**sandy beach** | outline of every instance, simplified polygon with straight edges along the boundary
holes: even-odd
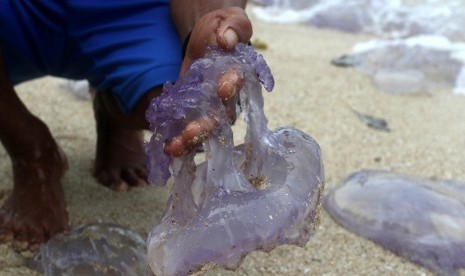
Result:
[[[276,80],[274,92],[264,95],[266,112],[271,128],[290,126],[299,128],[316,139],[322,148],[327,188],[338,184],[350,173],[363,169],[380,169],[427,178],[432,177],[452,179],[465,182],[465,153],[465,97],[453,95],[451,91],[440,91],[436,93],[402,96],[382,92],[373,86],[369,78],[351,69],[332,66],[330,60],[348,52],[355,43],[371,39],[370,35],[354,35],[304,26],[271,24],[258,21],[249,13],[254,23],[254,38],[258,38],[268,43],[268,49],[261,51],[271,68]],[[98,184],[91,174],[96,141],[95,126],[91,102],[77,99],[74,95],[62,91],[59,86],[61,79],[47,77],[19,85],[17,89],[21,97],[34,114],[43,119],[66,154],[70,166],[62,182],[65,192],[72,226],[95,222],[111,222],[130,227],[146,237],[151,228],[155,226],[162,215],[168,196],[168,189],[151,187],[145,188],[134,188],[123,194],[114,193]],[[237,271],[232,272],[216,269],[206,275],[432,275],[431,273],[338,226],[327,213],[323,212],[320,226],[305,248],[283,246],[269,253],[251,253]],[[4,244],[0,246],[0,275],[35,275],[38,274],[14,261],[12,245]],[[4,201],[12,191],[12,176],[9,159],[4,149],[0,146],[0,202]],[[352,113],[351,108],[361,112],[386,119],[392,132],[382,132],[367,127]],[[235,127],[238,140],[243,134],[243,123]]]

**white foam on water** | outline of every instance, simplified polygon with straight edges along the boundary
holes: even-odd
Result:
[[[333,29],[345,32],[362,32],[375,34],[379,39],[357,44],[352,48],[352,55],[362,62],[355,67],[361,72],[371,76],[374,84],[383,90],[395,93],[422,92],[430,93],[442,88],[453,89],[456,94],[465,94],[465,65],[465,32],[463,28],[465,24],[465,0],[258,0],[263,7],[255,7],[252,11],[258,18],[268,22],[291,23],[303,23],[316,27]]]
[[[277,7],[256,7],[252,9],[252,10],[255,15],[261,20],[266,22],[287,23],[296,23],[308,21],[312,17],[314,13],[311,9],[298,11],[291,9],[284,9]]]
[[[307,23],[313,26],[351,32],[366,32],[373,33],[379,36],[389,38],[402,38],[424,34],[433,34],[445,36],[456,41],[465,41],[465,33],[463,29],[465,22],[465,0],[425,0],[427,1],[401,0],[255,0],[262,6],[251,9],[254,15],[261,20],[268,22],[291,23]]]

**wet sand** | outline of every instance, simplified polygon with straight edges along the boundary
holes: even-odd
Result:
[[[351,69],[339,68],[331,65],[329,60],[348,52],[356,42],[369,40],[371,36],[346,34],[328,30],[320,30],[304,26],[269,24],[257,21],[251,15],[254,25],[255,37],[267,42],[269,49],[261,51],[271,68],[276,80],[276,86],[273,92],[265,95],[265,109],[272,129],[281,126],[294,126],[313,136],[321,146],[324,160],[327,186],[337,185],[349,174],[363,168],[381,169],[423,177],[449,178],[465,182],[465,137],[465,97],[454,96],[450,91],[440,91],[431,96],[426,94],[402,96],[381,92],[373,86],[368,78]],[[161,217],[168,195],[167,189],[157,188],[135,188],[124,194],[116,194],[99,185],[90,175],[95,149],[95,127],[91,103],[77,99],[74,95],[62,91],[59,87],[60,79],[48,77],[19,85],[17,89],[21,97],[32,111],[46,122],[60,145],[67,155],[70,167],[63,180],[72,226],[94,222],[112,222],[130,227],[145,236]],[[338,226],[324,211],[316,234],[304,248],[283,246],[270,253],[254,253],[248,256],[236,274],[218,268],[206,274],[211,275],[431,275],[431,273]],[[16,266],[12,256],[12,245],[0,245],[0,275],[37,275],[23,266]],[[0,202],[4,201],[12,190],[12,177],[9,160],[4,149],[0,147]],[[392,132],[380,132],[367,127],[351,112],[350,108],[386,119]],[[239,123],[235,128],[238,137],[244,133]]]

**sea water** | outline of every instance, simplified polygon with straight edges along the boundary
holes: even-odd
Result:
[[[348,56],[357,61],[354,65],[359,71],[370,76],[374,84],[383,91],[400,94],[426,92],[430,94],[437,90],[450,89],[456,94],[465,94],[465,33],[463,29],[465,25],[465,0],[312,0],[256,0],[255,3],[261,5],[252,9],[253,13],[260,19],[268,22],[299,23],[321,28],[334,29],[344,32],[357,33],[372,33],[376,38],[370,42],[360,43],[355,45]]]

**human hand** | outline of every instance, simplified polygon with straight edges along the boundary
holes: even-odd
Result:
[[[252,35],[252,25],[245,12],[242,8],[236,7],[230,7],[226,8],[215,10],[206,14],[198,19],[191,33],[188,45],[187,45],[184,59],[181,67],[181,71],[180,75],[183,75],[188,66],[195,60],[204,56],[206,52],[206,47],[210,45],[217,45],[226,50],[232,50],[238,42],[248,43]]]
[[[181,77],[193,61],[204,56],[209,45],[217,45],[225,50],[232,50],[240,42],[247,43],[250,39],[252,35],[252,28],[251,23],[243,9],[236,7],[230,7],[213,11],[202,16],[196,23],[192,31],[180,72]],[[166,143],[164,149],[165,153],[174,156],[181,156],[188,152],[204,141],[208,135],[218,124],[213,118],[208,118],[204,117],[188,123],[186,127],[182,133]],[[235,111],[238,94],[242,87],[243,76],[241,72],[234,68],[231,68],[218,79],[217,92],[227,110],[228,117],[233,121],[236,115]]]

